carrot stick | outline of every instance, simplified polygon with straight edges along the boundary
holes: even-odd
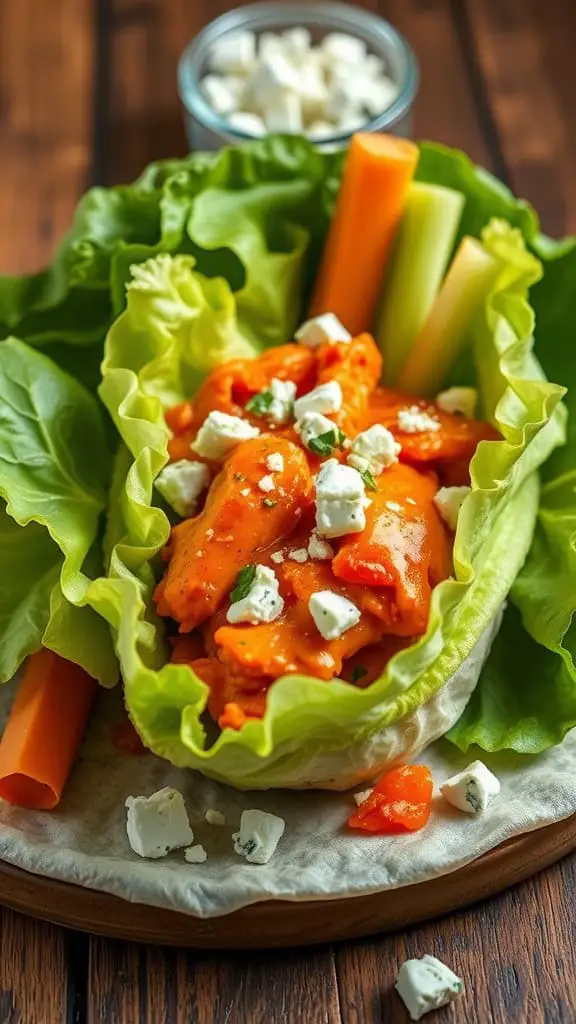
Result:
[[[419,155],[418,147],[410,141],[385,135],[362,133],[352,137],[336,209],[325,247],[311,307],[311,316],[333,311],[353,336],[371,328],[387,262]]]
[[[0,745],[0,798],[23,807],[46,810],[54,808],[58,803],[75,758],[98,684],[78,666],[63,659],[47,649],[43,649],[29,658]]]

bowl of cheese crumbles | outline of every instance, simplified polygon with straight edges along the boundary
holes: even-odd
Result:
[[[358,130],[410,134],[411,111],[418,84],[418,71],[415,57],[405,38],[383,18],[347,4],[331,3],[309,4],[274,2],[254,4],[234,9],[209,23],[186,48],[179,63],[179,90],[184,109],[187,136],[191,149],[214,149],[271,133],[302,134],[321,147],[342,145]]]

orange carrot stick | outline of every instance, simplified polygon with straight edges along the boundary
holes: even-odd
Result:
[[[54,808],[58,803],[74,761],[98,684],[78,666],[63,659],[47,649],[43,649],[29,658],[0,745],[0,797],[10,803],[29,808],[46,810]]]
[[[336,208],[327,240],[311,306],[311,316],[333,311],[353,336],[370,329],[374,319],[376,303],[382,287],[384,271],[418,159],[418,147],[410,141],[385,135],[362,133],[354,136],[351,142]]]

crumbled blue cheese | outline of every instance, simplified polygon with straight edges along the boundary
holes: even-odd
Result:
[[[427,954],[420,959],[411,959],[401,965],[395,986],[413,1021],[418,1021],[425,1014],[448,1004],[463,992],[464,987],[460,978],[437,958]]]
[[[266,468],[271,472],[283,472],[285,467],[284,458],[282,454],[278,452],[274,452],[267,456],[266,463]]]
[[[307,548],[300,548],[289,551],[288,555],[288,559],[298,563],[303,564],[307,561],[309,556]]]
[[[312,594],[308,603],[308,608],[316,626],[323,638],[329,641],[336,639],[359,622],[361,613],[357,606],[341,595],[329,590],[323,590]]]
[[[401,450],[401,445],[395,441],[394,437],[390,431],[380,424],[375,424],[359,434],[352,440],[351,449],[347,457],[347,463],[362,472],[368,471],[375,476],[380,475],[384,470],[398,461],[398,456]]]
[[[343,342],[350,342],[352,337],[350,333],[342,324],[334,313],[329,312],[308,320],[302,324],[295,334],[296,340],[309,348],[314,349],[325,343],[332,344]],[[334,127],[328,126],[329,130],[328,134],[333,133]]]
[[[266,126],[263,119],[259,115],[246,111],[242,111],[238,110],[231,113],[227,118],[228,125],[233,128],[241,132],[258,137],[266,134]]]
[[[307,412],[296,422],[295,429],[306,448],[310,449],[310,442],[315,440],[322,435],[333,433],[336,438],[337,427],[335,423],[324,415],[314,412]]]
[[[127,833],[130,846],[135,853],[144,858],[156,859],[166,856],[169,851],[187,846],[195,840],[190,826],[182,794],[177,790],[170,788],[164,788],[148,797],[140,796],[136,797],[130,796],[126,799],[127,817]]]
[[[265,418],[275,425],[282,425],[289,421],[293,413],[295,394],[296,396],[296,384],[289,380],[283,381],[277,378],[272,378],[269,388],[272,396],[271,403],[265,414]]]
[[[334,554],[332,546],[326,541],[320,538],[314,530],[310,537],[308,545],[308,554],[311,559],[320,561],[333,559]]]
[[[255,809],[242,811],[240,826],[240,831],[232,836],[235,852],[251,863],[260,865],[265,864],[271,859],[285,830],[285,820],[272,814]]]
[[[269,493],[275,489],[275,485],[273,477],[270,475],[264,475],[258,482],[258,487],[261,491],[265,493]]]
[[[164,467],[155,480],[155,487],[173,509],[182,517],[193,515],[199,497],[209,484],[210,476],[207,466],[202,463],[188,460],[181,460]]]
[[[272,553],[270,557],[273,562],[278,565],[284,563],[285,557],[282,551],[277,551]]]
[[[207,823],[213,826],[221,827],[226,825],[226,820],[223,813],[216,809],[208,808],[206,811],[204,816]]]
[[[222,76],[214,74],[208,74],[200,81],[200,89],[204,97],[215,112],[222,117],[228,117],[238,111],[240,100],[244,85],[243,80],[237,76]]]
[[[187,862],[193,864],[198,864],[206,862],[208,854],[201,844],[197,844],[184,850],[184,857]]]
[[[470,418],[474,417],[478,400],[478,390],[472,387],[459,387],[455,386],[441,392],[436,396],[435,403],[442,411],[452,414],[460,414]]]
[[[397,416],[397,420],[399,429],[406,433],[418,433],[430,431],[438,431],[440,428],[440,422],[424,410],[415,405],[399,410]]]
[[[191,445],[192,450],[205,459],[221,460],[235,447],[242,442],[259,436],[259,430],[248,422],[240,418],[213,409],[205,420]]]
[[[500,793],[500,782],[484,763],[478,760],[473,762],[462,771],[449,779],[441,788],[441,793],[450,804],[460,810],[473,815],[478,814],[485,810],[492,799]]]
[[[436,493],[433,500],[436,507],[441,517],[452,531],[456,531],[459,514],[465,500],[471,492],[470,486],[455,486],[453,487],[442,487]]]
[[[256,56],[256,34],[249,31],[239,31],[237,32],[224,34],[212,45],[209,51],[209,62],[212,69],[222,74],[246,74],[254,67]]]
[[[255,576],[247,596],[230,604],[226,615],[228,623],[248,622],[254,624],[273,621],[282,613],[284,602],[279,592],[279,583],[274,571],[265,565],[257,565]]]
[[[353,467],[342,465],[335,459],[328,459],[322,464],[317,476],[316,485],[316,531],[322,536],[337,537],[362,531],[366,526],[365,509],[370,503],[366,497],[364,483],[359,472]]]
[[[329,414],[337,412],[341,409],[343,397],[340,384],[336,381],[329,381],[318,386],[306,394],[297,399],[294,403],[294,414],[296,419],[300,421],[306,412],[315,412],[321,414]]]
[[[368,789],[354,793],[354,800],[359,807],[362,804],[372,795],[373,789]]]

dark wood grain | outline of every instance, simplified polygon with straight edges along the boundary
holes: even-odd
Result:
[[[502,141],[502,149],[514,191],[532,201],[539,210],[545,230],[555,235],[576,231],[576,128],[575,123],[576,75],[573,46],[576,39],[576,5],[573,0],[553,0],[545,4],[537,0],[467,0],[468,16],[475,35],[478,56],[484,76],[495,123]]]
[[[0,4],[0,149],[1,171],[0,207],[0,273],[29,272],[42,266],[48,261],[55,245],[69,225],[75,205],[89,178],[91,154],[93,54],[94,50],[93,15],[91,0],[62,0],[44,5],[36,0],[3,0]]]
[[[341,947],[337,952],[337,968],[340,981],[342,1017],[344,1024],[376,1024],[403,1019],[393,987],[399,965],[408,958],[431,953],[450,965],[465,980],[466,992],[457,1005],[457,1020],[481,1024],[572,1024],[576,1018],[576,961],[574,955],[575,925],[571,909],[576,878],[576,862],[573,858],[497,898],[481,904],[472,912],[459,913],[375,942],[369,941]]]
[[[195,1024],[314,1024],[340,1024],[338,987],[333,953],[328,950],[278,955],[269,953],[225,955],[215,959],[200,953],[131,945],[95,938],[92,943],[89,981],[88,1024],[122,1024],[133,1020],[145,1024],[173,1024],[187,1022]]]
[[[68,1000],[67,984],[66,934],[63,930],[42,922],[26,918],[0,906],[0,1024],[64,1024]]]

